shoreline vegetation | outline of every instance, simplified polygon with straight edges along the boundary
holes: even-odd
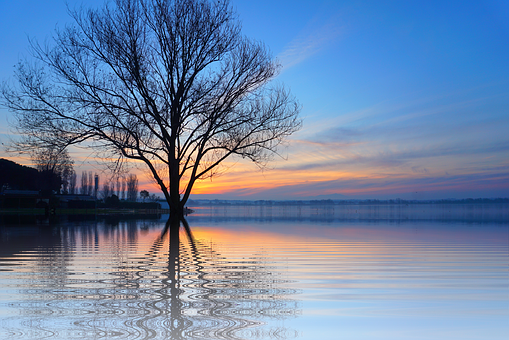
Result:
[[[253,201],[247,200],[211,200],[207,199],[193,200],[189,200],[189,206],[185,210],[186,215],[194,213],[193,207],[230,206],[308,206],[313,207],[344,206],[351,205],[355,206],[362,205],[382,206],[391,205],[440,205],[501,204],[509,204],[509,198],[479,198],[475,199],[469,198],[466,199],[415,200],[392,199],[384,200],[373,199],[357,200],[285,200],[257,200]],[[69,208],[56,208],[49,212],[53,215],[138,215],[169,214],[170,210],[166,208],[139,208],[131,207],[117,208],[92,207],[75,209]],[[19,215],[44,215],[49,213],[45,209],[37,208],[0,208],[0,214]],[[161,204],[165,201],[159,201]]]
[[[56,208],[49,212],[49,215],[121,215],[161,215],[170,213],[170,209],[132,209],[120,208],[122,209],[114,208],[86,208],[80,209]],[[5,208],[0,210],[0,215],[5,214],[16,215],[20,214],[33,215],[48,215],[47,209],[35,208]],[[194,210],[187,208],[183,211],[187,214],[191,214]]]
[[[99,208],[71,209],[59,208],[54,210],[51,214],[58,215],[140,215],[163,214],[169,214],[169,209],[109,209]],[[17,214],[40,215],[46,215],[46,209],[30,208],[7,208],[5,209],[0,209],[0,214]]]
[[[509,203],[509,198],[485,198],[447,199],[415,200],[406,200],[397,198],[384,200],[376,199],[354,199],[334,200],[330,199],[314,200],[235,200],[203,199],[189,200],[188,205],[192,207],[195,206],[222,205],[274,205],[278,206],[285,205],[403,205],[426,204],[492,204]]]

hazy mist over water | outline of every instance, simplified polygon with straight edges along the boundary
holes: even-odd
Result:
[[[505,339],[508,333],[509,301],[509,206],[501,205],[400,206],[262,207],[194,207],[196,212],[187,217],[189,228],[164,232],[167,215],[144,220],[94,216],[87,220],[71,216],[59,216],[56,221],[34,220],[3,216],[0,237],[0,339],[380,339]]]

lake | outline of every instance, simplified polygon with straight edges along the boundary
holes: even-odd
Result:
[[[150,216],[144,219],[122,216],[58,216],[50,221],[26,216],[1,216],[0,232],[0,339],[325,339],[506,339],[509,332],[509,210],[508,204],[451,204],[447,205],[373,206],[364,205],[328,206],[210,206],[194,207],[195,211],[179,229],[167,225],[168,216]]]

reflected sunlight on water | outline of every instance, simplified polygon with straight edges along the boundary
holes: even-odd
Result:
[[[303,339],[506,339],[508,329],[509,277],[509,222],[488,216],[486,222],[462,218],[444,219],[347,218],[340,212],[332,216],[326,211],[313,217],[309,214],[298,218],[266,213],[262,222],[259,214],[243,214],[231,207],[219,212],[201,211],[188,217],[189,228],[165,228],[165,218],[149,220],[114,220],[70,221],[62,217],[60,223],[1,226],[0,275],[0,339],[280,339],[298,338]]]

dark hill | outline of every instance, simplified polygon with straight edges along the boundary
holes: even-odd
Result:
[[[36,169],[18,164],[12,161],[6,159],[0,158],[0,189],[6,187],[11,189],[22,190],[40,190],[40,179],[39,173]]]

